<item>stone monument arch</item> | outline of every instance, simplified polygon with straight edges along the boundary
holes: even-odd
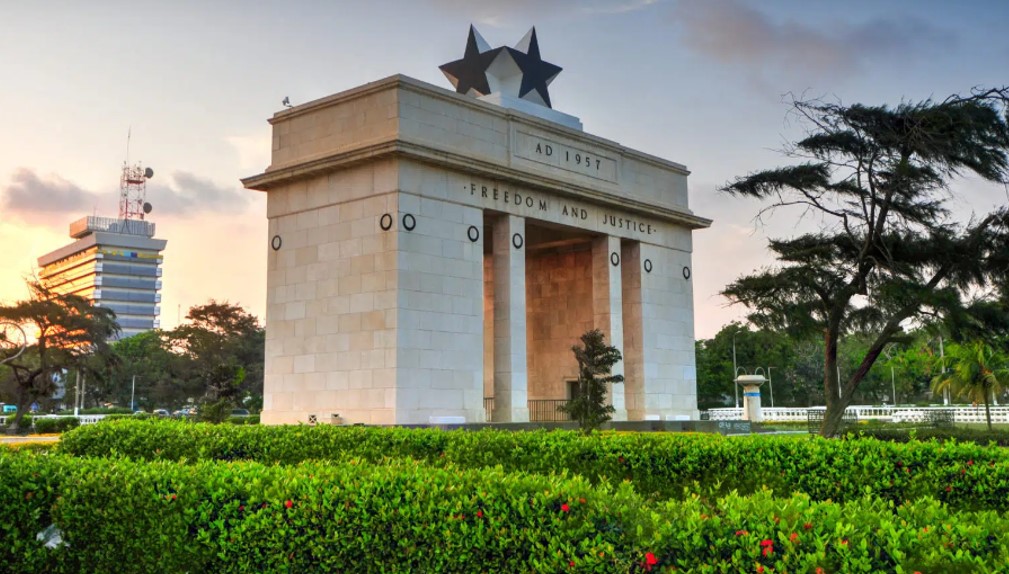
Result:
[[[691,232],[711,224],[688,209],[686,167],[584,132],[579,119],[553,109],[547,88],[561,68],[542,60],[535,29],[515,47],[491,48],[472,27],[463,59],[442,66],[456,92],[403,76],[394,76],[278,112],[269,120],[273,128],[272,160],[265,172],[242,180],[247,188],[267,192],[268,256],[264,424],[326,422],[404,424],[456,421],[528,422],[540,403],[570,398],[569,382],[578,372],[570,348],[590,328],[602,329],[608,342],[622,350],[625,382],[610,389],[617,420],[696,418]]]

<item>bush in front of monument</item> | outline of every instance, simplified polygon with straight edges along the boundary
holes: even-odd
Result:
[[[575,345],[572,350],[578,363],[578,377],[575,396],[565,404],[558,407],[560,411],[568,414],[577,422],[584,433],[590,433],[612,418],[615,408],[607,402],[607,384],[623,383],[624,378],[621,374],[612,375],[612,367],[623,358],[617,347],[606,345],[603,333],[597,329],[586,332],[581,337],[581,346]]]

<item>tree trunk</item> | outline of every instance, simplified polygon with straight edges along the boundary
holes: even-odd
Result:
[[[21,424],[25,413],[29,410],[31,403],[30,393],[19,391],[16,402],[17,408],[13,421],[8,425],[7,434],[18,434],[21,430]]]
[[[842,422],[845,408],[842,398],[838,396],[839,381],[837,371],[837,338],[829,327],[824,332],[825,353],[824,372],[824,394],[826,409],[823,422],[820,431],[821,436],[828,437],[835,436]]]
[[[987,427],[989,432],[992,431],[992,424],[990,412],[989,402],[989,392],[987,387],[983,387],[984,401],[986,416]]]

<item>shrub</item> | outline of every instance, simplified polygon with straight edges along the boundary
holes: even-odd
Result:
[[[982,445],[993,444],[1004,447],[1009,445],[1009,432],[1005,431],[951,427],[941,428],[916,428],[912,427],[894,428],[869,428],[847,436],[847,439],[869,437],[884,441],[904,443],[915,441],[938,440],[943,441],[953,439],[959,442],[968,442]]]
[[[80,423],[79,419],[75,417],[36,417],[34,420],[34,431],[39,434],[62,433],[78,427]]]
[[[228,417],[227,422],[231,424],[238,425],[252,425],[260,423],[260,415],[245,415],[243,416],[232,416]]]
[[[597,484],[630,481],[640,494],[662,498],[682,498],[685,488],[711,497],[731,492],[754,493],[765,487],[781,493],[804,492],[815,500],[854,500],[870,494],[895,503],[929,495],[959,508],[1009,510],[1009,453],[969,443],[937,442],[898,444],[868,439],[836,440],[764,436],[726,438],[714,435],[646,433],[598,433],[587,437],[571,431],[510,432],[489,430],[474,432],[370,427],[226,425],[193,424],[174,421],[127,421],[81,427],[62,436],[60,451],[80,456],[106,456],[109,452],[144,460],[253,460],[266,464],[295,464],[308,460],[344,461],[357,458],[377,462],[392,458],[411,458],[439,466],[453,465],[463,468],[489,468],[499,465],[507,471],[577,474]]]
[[[508,473],[499,468],[472,470],[434,468],[406,461],[380,466],[353,460],[338,464],[315,462],[294,466],[202,461],[194,464],[41,456],[0,451],[0,562],[7,572],[116,572],[120,574],[156,572],[590,572],[611,573],[677,570],[695,572],[814,572],[819,567],[828,572],[982,572],[1009,561],[1006,539],[1009,519],[995,512],[955,512],[932,498],[898,505],[865,496],[846,503],[812,501],[806,494],[777,499],[770,491],[708,499],[694,495],[671,501],[648,501],[627,487],[592,487],[584,478]],[[48,550],[36,535],[54,524],[67,544]]]

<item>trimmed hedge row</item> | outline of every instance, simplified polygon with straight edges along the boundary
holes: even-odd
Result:
[[[766,491],[748,497],[733,494],[710,502],[694,495],[682,500],[650,503],[627,487],[591,486],[584,478],[507,473],[500,468],[473,470],[441,469],[404,461],[383,467],[356,461],[279,466],[205,461],[189,464],[0,453],[0,562],[7,572],[228,573],[271,572],[740,572],[991,572],[1009,560],[1006,542],[1009,520],[994,512],[952,512],[939,502],[926,499],[899,506],[866,497],[846,504],[813,501],[801,494],[780,500]],[[54,524],[63,541],[48,549],[38,535]]]
[[[315,459],[338,461],[357,458],[375,462],[406,457],[445,467],[486,468],[501,465],[505,470],[546,474],[567,472],[583,476],[595,484],[631,481],[639,494],[666,499],[682,497],[687,490],[714,497],[734,490],[750,494],[766,488],[785,493],[804,492],[815,500],[856,500],[868,494],[897,503],[929,495],[961,509],[1009,510],[1009,453],[972,444],[930,442],[897,444],[865,439],[843,441],[788,437],[724,437],[713,435],[642,433],[598,433],[587,437],[575,432],[442,431],[434,429],[314,426],[217,426],[166,421],[117,421],[105,424],[82,427],[64,435],[58,450],[77,456],[119,455],[144,460],[252,460],[264,463],[294,464]]]
[[[1009,445],[1009,432],[1002,430],[989,431],[985,429],[959,428],[900,428],[886,427],[884,428],[868,428],[864,430],[860,429],[856,434],[849,434],[844,437],[850,439],[864,437],[893,442],[905,443],[915,441],[937,440],[942,441],[955,440],[961,442],[971,442],[983,445],[993,444],[1004,447]]]
[[[80,426],[80,420],[75,417],[61,417],[57,418],[43,417],[36,417],[34,420],[34,431],[39,434],[62,433],[71,430]]]

